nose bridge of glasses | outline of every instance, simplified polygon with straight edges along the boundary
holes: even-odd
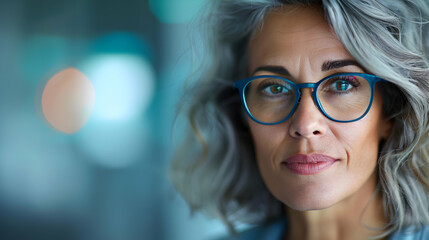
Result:
[[[303,92],[302,89],[304,88],[308,88],[312,89],[310,90],[311,92],[309,93],[312,93],[313,92],[316,85],[315,83],[303,83],[301,84],[296,84],[295,86],[296,88],[299,93],[298,96],[299,94],[298,103],[299,101],[300,103]]]
[[[303,88],[315,88],[313,87],[317,84],[315,83],[303,83],[301,84],[296,84],[296,87],[300,90]]]

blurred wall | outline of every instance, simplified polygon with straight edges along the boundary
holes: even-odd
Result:
[[[191,68],[189,56],[189,39],[192,29],[186,25],[203,4],[203,0],[126,0],[122,1],[106,0],[0,0],[0,7],[0,189],[0,239],[45,239],[122,240],[145,239],[207,239],[224,233],[225,229],[216,221],[197,215],[191,218],[188,207],[174,190],[166,177],[166,170],[174,147],[170,134],[172,121],[185,79]]]

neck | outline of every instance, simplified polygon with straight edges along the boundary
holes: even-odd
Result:
[[[379,229],[386,225],[387,220],[385,217],[381,195],[377,192],[375,175],[374,180],[367,184],[354,194],[348,198],[330,207],[320,210],[302,211],[298,211],[290,208],[286,208],[289,223],[288,230],[284,239],[289,240],[293,239],[316,240],[362,239],[367,239],[370,237],[375,237],[383,232]]]

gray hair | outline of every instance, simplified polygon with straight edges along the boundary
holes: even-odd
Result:
[[[200,77],[185,92],[183,103],[192,129],[177,152],[171,166],[171,177],[175,186],[181,193],[193,211],[197,210],[204,211],[222,220],[233,230],[232,222],[261,223],[284,214],[281,203],[272,196],[263,182],[257,167],[251,135],[245,120],[238,95],[232,87],[232,82],[245,76],[247,64],[247,44],[253,32],[262,26],[264,15],[286,4],[322,4],[326,18],[349,53],[368,71],[383,78],[391,83],[382,88],[384,114],[393,121],[393,131],[380,150],[378,162],[378,181],[380,191],[383,197],[384,207],[390,221],[385,230],[385,234],[407,226],[429,224],[429,94],[428,27],[425,21],[429,18],[429,8],[423,0],[324,0],[320,1],[276,0],[215,0],[203,25],[206,30],[204,34],[207,61],[203,63]]]

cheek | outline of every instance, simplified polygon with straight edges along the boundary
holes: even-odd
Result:
[[[284,128],[283,124],[275,125],[262,125],[254,122],[250,120],[249,125],[253,139],[254,146],[254,150],[259,171],[263,180],[271,193],[276,194],[272,191],[281,186],[277,186],[278,183],[282,183],[275,177],[281,175],[281,166],[278,161],[282,161],[283,156],[286,149],[285,145],[286,133],[287,133],[286,128]]]
[[[347,156],[347,166],[360,165],[364,165],[369,163],[367,162],[376,162],[377,157],[378,153],[378,147],[380,139],[379,134],[378,136],[376,125],[370,124],[366,124],[363,121],[362,124],[355,125],[353,128],[339,128],[334,132],[340,132],[336,136],[339,144],[341,144]]]
[[[337,187],[338,189],[342,189],[343,193],[339,190],[337,194],[344,194],[344,197],[352,195],[364,186],[369,184],[371,178],[371,182],[376,181],[375,172],[377,165],[379,137],[377,133],[376,124],[367,123],[363,120],[362,122],[356,124],[354,128],[347,129],[342,129],[341,132],[348,134],[343,134],[337,138],[343,149],[347,157],[340,166],[340,171],[337,172],[338,179],[341,179]]]
[[[369,113],[362,120],[348,124],[336,125],[331,128],[339,143],[342,144],[348,157],[347,166],[360,166],[363,168],[374,168],[377,162],[380,141],[382,138],[382,133],[384,128],[388,127],[382,117],[381,108],[381,99],[375,97],[374,103]]]
[[[278,153],[283,141],[284,141],[286,131],[282,128],[282,124],[276,125],[262,125],[249,120],[249,126],[253,139],[255,153],[257,158],[258,164],[269,162],[276,158],[276,156]]]

